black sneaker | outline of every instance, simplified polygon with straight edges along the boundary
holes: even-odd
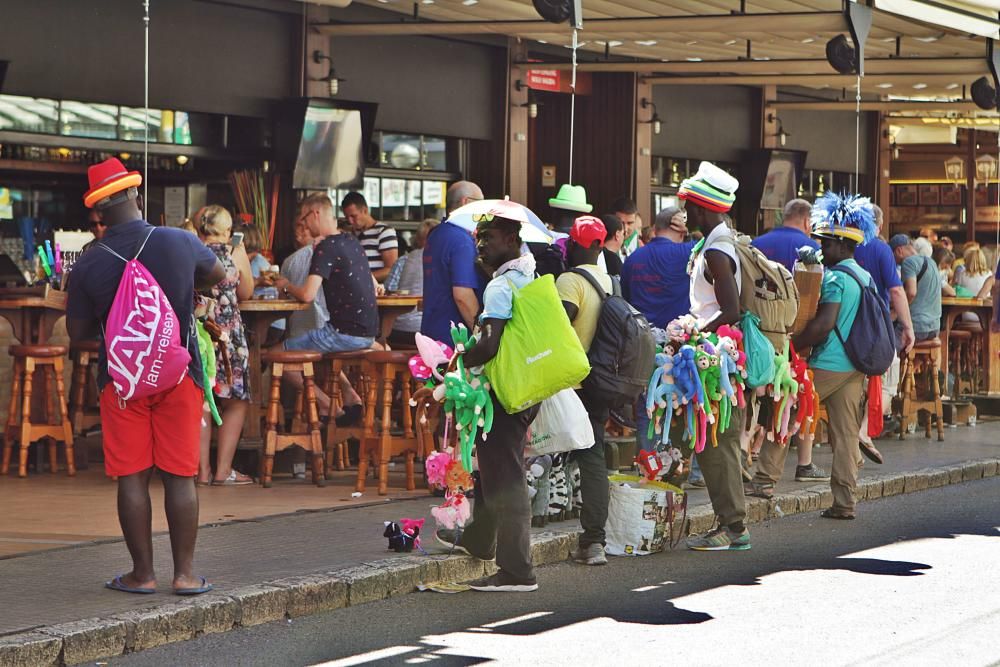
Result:
[[[517,580],[501,570],[493,575],[471,582],[469,585],[472,590],[487,592],[531,592],[538,589],[537,581],[535,579],[527,580]]]
[[[818,466],[811,464],[804,466],[796,466],[796,481],[803,482],[830,481],[830,474]]]
[[[435,533],[435,537],[438,542],[447,548],[486,561],[491,561],[495,559],[495,552],[484,554],[477,554],[472,552],[461,544],[461,531],[450,529],[438,529]]]

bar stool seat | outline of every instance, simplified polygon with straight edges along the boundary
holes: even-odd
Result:
[[[920,409],[928,412],[925,428],[925,437],[930,438],[932,421],[936,416],[938,440],[943,442],[943,412],[939,377],[942,343],[938,337],[924,341],[917,342],[904,359],[901,374],[899,395],[901,399],[901,422],[899,439],[903,440],[909,424],[916,423]],[[923,375],[926,379],[926,388],[917,387],[917,375]]]
[[[367,358],[373,351],[369,349],[352,351],[329,353],[324,354],[323,359],[327,366],[325,392],[330,398],[330,416],[327,427],[326,438],[326,463],[327,469],[345,470],[350,463],[347,441],[352,438],[362,442],[365,436],[364,419],[361,424],[347,426],[337,426],[336,416],[343,408],[344,401],[339,380],[341,373],[345,373],[348,377],[354,376],[361,386],[360,395],[365,397],[370,379],[368,372]]]
[[[324,456],[314,382],[314,364],[322,361],[323,356],[320,352],[304,351],[275,351],[265,351],[261,357],[264,364],[271,366],[271,382],[262,460],[261,481],[263,487],[268,488],[272,487],[272,475],[275,454],[294,445],[304,447],[312,455],[312,482],[321,487],[325,485]],[[300,372],[303,376],[303,409],[309,422],[300,429],[293,427],[290,432],[278,433],[280,409],[280,392],[282,377],[285,372]]]
[[[414,477],[414,460],[422,455],[421,442],[414,430],[412,408],[409,403],[413,392],[408,363],[412,354],[407,352],[374,351],[367,354],[366,360],[371,378],[366,402],[365,419],[365,436],[361,442],[356,488],[356,492],[364,492],[369,464],[369,458],[374,458],[378,465],[379,495],[385,495],[388,491],[388,468],[390,459],[394,456],[406,456],[406,488],[413,491],[416,487]],[[393,435],[391,431],[391,420],[394,404],[399,410],[403,431],[402,435]],[[401,399],[397,404],[394,400],[394,383],[398,377],[401,381]],[[381,407],[380,428],[375,426],[377,407]]]
[[[72,425],[68,415],[63,377],[63,359],[67,352],[66,346],[44,345],[15,345],[8,349],[14,360],[14,374],[4,439],[1,473],[7,475],[15,441],[20,442],[18,477],[26,477],[29,445],[38,440],[47,440],[50,469],[52,474],[58,473],[57,444],[59,440],[64,441],[68,476],[76,476],[74,456]],[[42,370],[42,390],[45,395],[43,422],[32,422],[32,398],[35,369]],[[52,392],[46,388],[50,375],[54,376],[56,391]]]
[[[99,360],[99,356],[102,345],[98,339],[71,343],[70,354],[73,364],[73,372],[70,390],[70,417],[75,435],[80,435],[93,426],[100,424],[99,395],[97,389],[95,375]]]

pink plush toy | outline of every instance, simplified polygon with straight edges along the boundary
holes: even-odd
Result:
[[[445,502],[441,505],[431,509],[431,514],[439,527],[453,530],[458,527],[464,526],[471,516],[471,506],[464,494],[448,495]]]
[[[410,359],[409,366],[414,377],[421,380],[429,379],[433,376],[439,381],[443,381],[443,377],[438,370],[439,365],[448,365],[454,352],[448,345],[417,333],[414,340],[419,353]]]
[[[414,544],[418,549],[420,546],[420,532],[425,522],[425,518],[415,519],[410,519],[404,518],[399,520],[399,524],[404,534],[410,537],[414,540]]]
[[[446,474],[448,466],[451,461],[451,455],[445,452],[436,451],[430,454],[425,461],[425,467],[428,483],[438,487],[444,487],[446,480]]]

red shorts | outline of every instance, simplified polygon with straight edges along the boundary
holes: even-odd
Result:
[[[204,397],[202,392],[188,375],[176,388],[150,397],[127,401],[122,408],[113,385],[109,383],[103,390],[100,403],[106,473],[110,476],[124,476],[137,473],[154,466],[165,472],[180,476],[194,476],[198,473],[200,454],[200,437]]]

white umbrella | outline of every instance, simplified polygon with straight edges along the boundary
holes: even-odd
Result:
[[[471,232],[475,231],[477,226],[484,216],[492,216],[501,217],[521,223],[520,237],[525,243],[551,243],[555,237],[555,233],[549,230],[533,211],[522,205],[507,199],[502,200],[484,200],[473,202],[459,208],[452,212],[447,221]]]

